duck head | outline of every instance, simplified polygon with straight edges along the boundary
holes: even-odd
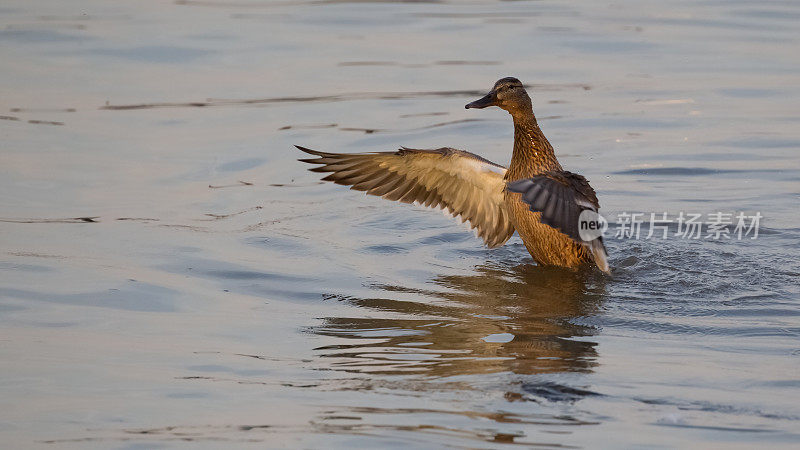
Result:
[[[500,79],[496,82],[490,92],[485,96],[466,105],[466,109],[476,108],[480,109],[492,106],[497,106],[507,111],[513,116],[532,113],[532,104],[530,98],[521,82],[517,78],[509,77]]]

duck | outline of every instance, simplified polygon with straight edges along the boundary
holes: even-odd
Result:
[[[465,109],[501,108],[511,115],[514,126],[514,139],[511,159],[507,168],[475,154],[454,148],[418,149],[402,147],[398,151],[359,153],[330,153],[295,145],[299,150],[313,156],[298,161],[316,165],[309,171],[328,174],[322,179],[389,200],[441,209],[469,224],[490,249],[504,245],[516,231],[535,262],[542,266],[557,266],[573,270],[588,266],[595,266],[605,273],[610,273],[607,251],[600,233],[584,233],[581,228],[586,224],[586,217],[599,217],[599,202],[595,192],[585,177],[563,169],[535,117],[530,96],[518,78],[506,77],[496,81],[487,95],[466,105]]]

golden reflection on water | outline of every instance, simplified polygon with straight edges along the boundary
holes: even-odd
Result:
[[[431,281],[439,290],[409,289],[401,286],[383,285],[374,287],[386,293],[385,297],[365,298],[337,297],[367,310],[363,317],[330,317],[312,331],[317,334],[342,338],[344,343],[317,348],[320,357],[332,359],[330,368],[351,372],[393,375],[416,374],[438,377],[510,371],[515,374],[590,371],[597,356],[593,342],[571,338],[590,336],[596,331],[593,327],[574,323],[572,319],[595,314],[604,293],[603,279],[593,274],[538,267],[526,264],[506,268],[491,263],[477,266],[473,275],[442,275]],[[389,296],[413,296],[418,301],[396,300]],[[367,317],[375,311],[383,312],[380,318]]]

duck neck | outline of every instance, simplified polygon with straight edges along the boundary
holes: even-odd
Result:
[[[514,144],[512,158],[505,179],[512,181],[533,176],[546,171],[557,170],[562,170],[551,145],[540,129],[532,110],[512,113],[514,125]]]

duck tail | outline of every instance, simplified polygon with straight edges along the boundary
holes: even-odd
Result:
[[[607,274],[610,274],[610,268],[607,259],[608,255],[601,236],[597,238],[590,242],[590,246],[594,259],[595,263],[600,270]]]

